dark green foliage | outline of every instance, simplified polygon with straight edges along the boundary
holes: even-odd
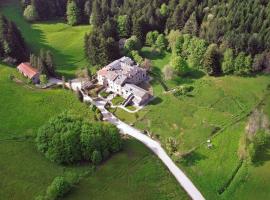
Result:
[[[37,196],[35,199],[36,200],[56,200],[63,197],[73,188],[75,184],[78,184],[81,178],[78,174],[69,172],[69,173],[66,174],[66,176],[59,176],[55,177],[51,184],[48,187],[44,196],[42,195]]]
[[[144,60],[143,59],[139,54],[140,53],[136,50],[134,50],[130,52],[130,55],[131,57],[136,63],[141,64],[142,64]]]
[[[68,24],[73,26],[79,23],[80,23],[80,18],[81,18],[79,9],[75,1],[76,0],[68,0],[66,15],[67,13],[67,22]]]
[[[46,51],[43,49],[41,49],[39,55],[37,56],[33,54],[30,54],[30,63],[33,67],[38,69],[40,73],[47,75],[47,77],[54,76],[56,75],[54,62],[53,61],[53,56],[51,52],[50,51]]]
[[[60,17],[64,17],[66,12],[66,10],[67,0],[31,0],[31,6],[33,10],[37,13],[36,16],[38,20],[46,20],[55,18]],[[29,2],[25,3],[25,4],[29,5]],[[27,7],[26,8],[27,10]]]
[[[160,34],[156,31],[151,31],[147,33],[146,38],[145,44],[149,46],[154,47],[157,39],[159,35]]]
[[[187,95],[188,94],[194,90],[193,86],[184,85],[179,87],[173,92],[174,97],[175,96],[178,97],[183,95]]]
[[[85,38],[85,52],[87,57],[89,61],[92,65],[97,65],[101,66],[105,65],[119,57],[119,48],[117,42],[112,37],[106,38],[102,32],[102,31],[96,29],[91,32],[91,33],[86,35]]]
[[[90,24],[95,25],[93,26],[100,27],[102,25],[104,18],[103,20],[102,12],[101,8],[100,1],[96,0],[93,2],[92,11],[92,12],[90,20]]]
[[[47,190],[46,194],[47,198],[54,200],[64,196],[71,188],[71,184],[63,177],[59,176],[60,177],[56,177],[51,184],[47,189]]]
[[[234,68],[236,69],[233,71],[237,74],[243,75],[244,74],[249,74],[251,72],[252,66],[252,60],[251,56],[246,56],[244,52],[240,52],[236,58],[235,57]]]
[[[95,150],[92,154],[91,160],[93,164],[97,165],[98,164],[102,161],[102,156],[100,152],[100,151]]]
[[[189,68],[187,62],[180,56],[174,55],[171,60],[171,64],[170,62],[171,66],[176,70],[174,71],[178,73],[177,74],[181,76],[181,75],[185,75],[188,72]]]
[[[210,75],[219,75],[221,72],[220,60],[220,56],[217,45],[215,44],[210,44],[204,56],[204,60],[203,63],[205,71]]]
[[[92,123],[85,121],[80,118],[65,112],[62,114],[52,119],[46,124],[39,129],[36,140],[37,146],[39,151],[45,154],[46,157],[52,161],[61,164],[67,164],[76,162],[84,160],[89,161],[93,160],[94,151],[98,151],[100,155],[95,155],[95,164],[100,163],[103,159],[101,152],[108,151],[105,156],[108,157],[110,153],[118,152],[122,147],[122,141],[118,130],[114,126],[110,125],[106,125],[98,123]]]
[[[14,59],[19,63],[27,60],[28,52],[28,50],[25,43],[23,38],[20,32],[14,23],[9,21],[3,16],[0,13],[0,59],[6,59],[4,58],[10,57]]]
[[[166,43],[168,43],[166,38],[165,38],[164,34],[159,34],[155,42],[155,46],[161,51],[167,50],[166,49],[168,44]]]
[[[128,54],[132,52],[130,51],[136,50],[136,51],[140,49],[141,47],[141,43],[139,39],[138,40],[137,36],[133,36],[135,35],[132,36],[128,39],[126,41],[124,47],[125,53]]]
[[[222,69],[223,73],[228,74],[228,73],[232,73],[234,70],[234,55],[232,49],[226,49],[226,51],[225,51],[223,60],[222,65]]]
[[[117,29],[119,34],[121,38],[124,38],[129,36],[131,32],[131,21],[128,15],[119,15],[117,19]]]
[[[134,34],[142,44],[146,37],[146,33],[156,30],[160,33],[167,33],[173,30],[179,30],[180,32],[200,37],[201,41],[194,41],[190,43],[201,46],[192,53],[193,46],[181,56],[186,59],[191,68],[202,69],[202,59],[205,48],[205,43],[222,45],[224,49],[231,48],[236,57],[241,51],[251,56],[252,61],[256,55],[267,51],[270,47],[269,22],[270,17],[269,12],[270,3],[266,1],[229,1],[225,0],[215,1],[200,1],[196,0],[190,1],[182,0],[178,1],[174,0],[151,0],[147,1],[141,0],[136,1],[132,0],[116,0],[112,1],[108,0],[96,0],[92,1],[86,0],[75,0],[78,12],[82,14],[80,22],[87,23],[89,22],[103,32],[104,39],[103,42],[97,41],[104,46],[109,46],[105,41],[111,36],[116,42],[119,38],[127,38]],[[67,0],[32,0],[31,6],[37,11],[38,17],[42,20],[49,19],[53,17],[65,17]],[[97,58],[91,59],[90,53],[86,51],[89,56],[90,63],[103,64],[115,55],[106,55],[106,50],[97,46],[100,50],[101,58],[99,62]],[[23,0],[23,8],[29,7],[29,1]],[[232,69],[227,69],[225,73],[230,73]],[[257,61],[256,69],[260,68]],[[153,42],[148,40],[148,45]],[[190,45],[186,44],[186,49]],[[246,64],[250,62],[246,59]],[[170,40],[170,48],[172,48]],[[246,72],[251,70],[243,70]],[[115,52],[120,53],[117,51],[110,51]]]

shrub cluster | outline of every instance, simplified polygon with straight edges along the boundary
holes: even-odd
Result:
[[[122,146],[122,141],[121,137],[117,128],[111,125],[104,124],[96,122],[92,123],[84,120],[78,117],[66,112],[65,112],[52,119],[47,123],[40,128],[37,135],[36,142],[39,151],[45,154],[46,158],[54,162],[61,164],[67,164],[76,162],[81,161],[90,161],[94,164],[99,164],[103,160],[107,158],[111,154],[120,151]]]
[[[173,92],[173,94],[176,98],[177,97],[181,96],[186,95],[194,90],[193,86],[184,85],[179,87]]]
[[[66,176],[59,176],[55,177],[51,184],[47,187],[46,194],[44,195],[40,195],[35,198],[35,200],[56,200],[56,199],[64,197],[72,188],[76,183],[77,185],[81,177],[74,173],[70,173]]]

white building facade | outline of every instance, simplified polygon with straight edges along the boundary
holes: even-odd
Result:
[[[149,80],[146,70],[140,67],[131,59],[127,57],[123,57],[111,63],[97,72],[98,84],[103,85],[107,90],[117,94],[121,96],[126,99],[126,103],[132,102],[134,105],[139,106],[146,103],[151,97],[150,93],[142,88],[141,88],[136,85]]]

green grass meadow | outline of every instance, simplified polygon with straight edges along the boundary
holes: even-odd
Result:
[[[91,31],[91,25],[86,25],[76,26],[72,27],[61,21],[53,21],[38,23],[31,24],[26,21],[22,16],[22,10],[18,4],[17,0],[11,0],[12,3],[4,5],[1,9],[1,13],[5,15],[9,19],[15,22],[21,31],[24,38],[27,44],[30,48],[33,53],[39,53],[40,49],[51,50],[54,56],[54,59],[58,72],[68,77],[73,77],[75,72],[77,68],[85,67],[89,65],[84,55],[84,38],[85,34]]]
[[[0,195],[1,199],[24,199],[31,200],[36,196],[44,193],[47,187],[55,177],[63,174],[68,171],[76,171],[79,173],[83,173],[91,169],[91,165],[65,166],[60,166],[50,162],[41,154],[36,149],[34,141],[34,137],[39,127],[50,118],[65,110],[69,110],[82,115],[93,121],[93,115],[85,104],[81,104],[73,93],[61,89],[39,90],[23,83],[17,83],[9,79],[9,75],[18,73],[13,68],[0,64],[0,90],[1,94],[0,103],[0,153],[1,157],[0,162],[0,179],[2,180],[0,184]],[[138,142],[131,140],[125,142],[123,151],[115,155],[102,165],[97,170],[94,174],[85,178],[70,194],[69,199],[88,199],[90,195],[92,199],[108,199],[112,196],[119,199],[187,199],[187,196],[164,166],[148,149]]]
[[[37,150],[34,142],[34,138],[39,127],[45,123],[48,119],[66,110],[70,110],[75,113],[82,115],[89,120],[93,120],[93,115],[88,107],[77,100],[76,95],[67,90],[59,89],[40,90],[24,83],[17,83],[9,79],[9,75],[13,74],[20,77],[15,69],[0,63],[0,169],[0,199],[21,200],[30,200],[45,192],[47,187],[56,176],[62,175],[69,171],[75,171],[79,173],[84,173],[93,169],[89,164],[74,166],[60,166],[50,162],[41,154]],[[188,199],[186,194],[161,162],[142,144],[133,140],[125,140],[123,151],[113,156],[105,163],[98,167],[94,173],[87,176],[65,198],[74,200],[93,199],[154,199]],[[30,24],[24,20],[21,15],[21,11],[16,0],[10,4],[6,4],[1,8],[1,12],[16,23],[22,32],[25,39],[31,50],[37,53],[40,48],[49,49],[53,52],[59,73],[73,78],[75,70],[88,64],[84,57],[83,44],[84,34],[92,29],[90,26],[81,26],[71,27],[62,22],[46,22]]]
[[[263,100],[267,92],[267,87],[270,83],[270,79],[268,75],[261,75],[246,77],[233,76],[213,77],[206,76],[201,72],[193,72],[189,75],[182,78],[177,77],[168,81],[164,81],[168,88],[172,89],[180,85],[185,84],[193,86],[194,90],[188,95],[177,98],[170,93],[165,91],[159,81],[153,80],[152,85],[156,99],[137,114],[142,117],[136,120],[134,114],[125,114],[124,111],[117,111],[115,114],[126,120],[124,121],[135,123],[135,126],[143,130],[146,129],[159,136],[163,145],[168,137],[176,138],[180,152],[184,153],[197,148],[187,157],[186,161],[177,164],[185,170],[207,199],[243,199],[238,196],[238,192],[245,193],[245,199],[255,199],[256,193],[255,187],[260,191],[265,191],[260,194],[261,199],[268,199],[270,194],[265,188],[270,186],[270,181],[262,175],[269,165],[270,158],[261,166],[242,165],[239,169],[240,161],[237,155],[237,151],[240,137],[244,132],[248,114]],[[142,48],[142,55],[152,60],[153,64],[153,71],[157,77],[162,77],[162,68],[169,63],[170,57],[170,53],[165,53],[161,55],[151,53],[150,48]],[[213,149],[207,149],[206,140],[217,134],[212,140],[214,147]],[[233,177],[232,181],[223,193],[219,195],[219,192],[228,182]],[[269,101],[265,101],[265,111],[270,115]],[[254,195],[248,195],[250,189]],[[236,170],[238,170],[235,176],[233,176]],[[237,187],[241,185],[240,189]]]
[[[168,81],[162,80],[162,68],[170,62],[171,53],[166,52],[162,54],[153,53],[150,48],[144,47],[141,52],[142,56],[151,59],[153,66],[154,79],[151,83],[156,99],[135,115],[120,109],[113,109],[114,114],[124,121],[134,125],[142,130],[147,130],[158,136],[163,145],[169,137],[176,138],[180,153],[192,151],[184,161],[177,163],[188,175],[206,198],[211,200],[222,199],[270,199],[270,175],[269,171],[270,163],[270,147],[260,158],[262,162],[258,165],[243,163],[238,159],[237,152],[240,137],[244,133],[248,115],[258,104],[262,103],[265,113],[270,117],[270,99],[267,88],[270,83],[270,75],[260,75],[243,77],[235,76],[210,77],[199,71],[194,71],[185,77],[177,77]],[[56,165],[48,161],[36,150],[33,138],[38,128],[51,117],[65,110],[71,110],[93,121],[93,115],[85,105],[80,103],[72,93],[61,89],[39,90],[22,83],[16,83],[8,78],[10,74],[17,74],[16,70],[0,63],[0,180],[0,199],[25,199],[30,200],[39,194],[43,194],[54,177],[63,174],[68,171],[75,171],[82,173],[91,169],[90,165],[71,166],[67,167]],[[125,141],[123,151],[115,155],[102,165],[98,167],[96,172],[84,178],[80,183],[65,199],[76,200],[93,199],[102,200],[117,199],[122,200],[153,199],[189,199],[161,162],[143,145],[133,140]],[[17,0],[12,0],[10,4],[3,5],[0,10],[6,16],[17,24],[31,50],[36,53],[42,48],[51,50],[54,54],[58,72],[68,77],[73,77],[76,69],[89,65],[84,58],[83,43],[85,33],[91,31],[91,26],[81,26],[71,27],[60,21],[54,21],[30,24],[24,20]],[[175,97],[172,93],[164,91],[164,84],[171,90],[183,84],[193,86],[194,90],[187,96]],[[208,150],[206,142],[210,137],[214,147]],[[224,192],[220,192],[223,188],[227,188]]]

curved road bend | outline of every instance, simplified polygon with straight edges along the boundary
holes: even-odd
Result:
[[[84,100],[92,102],[100,110],[104,117],[104,120],[108,121],[116,126],[123,134],[127,134],[135,138],[143,143],[154,152],[167,167],[169,170],[174,176],[178,182],[184,189],[193,200],[204,200],[204,198],[200,192],[194,185],[189,178],[185,175],[183,171],[179,169],[176,165],[167,154],[164,149],[163,149],[159,143],[147,136],[140,131],[127,124],[123,122],[117,118],[111,113],[105,109],[105,106],[106,102],[102,100],[100,101],[94,101],[93,99],[86,95],[84,95]]]

